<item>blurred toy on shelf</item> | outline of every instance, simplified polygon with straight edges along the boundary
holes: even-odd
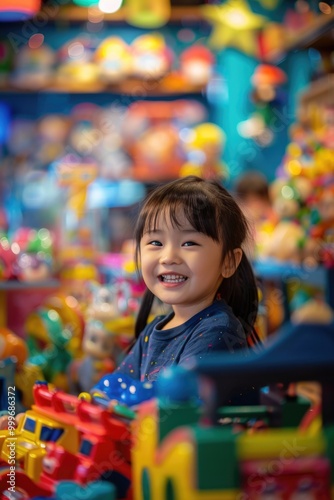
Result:
[[[160,33],[156,32],[152,33],[147,33],[139,36],[134,39],[131,44],[131,49],[133,60],[133,76],[147,80],[157,81],[163,77],[170,71],[174,56],[170,48],[168,47],[164,38]]]
[[[20,228],[13,236],[12,248],[16,248],[18,251],[15,267],[15,273],[18,280],[27,282],[40,281],[45,281],[54,275],[54,250],[53,235],[48,229],[44,228],[37,230],[30,228]]]
[[[36,149],[34,157],[35,164],[45,168],[49,167],[52,162],[65,155],[65,149],[66,141],[70,131],[71,123],[70,117],[62,114],[47,114],[39,119],[36,124]]]
[[[59,256],[60,262],[62,267],[71,264],[70,268],[73,269],[73,263],[86,263],[93,266],[96,255],[96,251],[94,237],[94,225],[87,207],[87,193],[89,185],[96,179],[98,172],[97,166],[95,162],[81,162],[76,159],[67,156],[60,161],[57,167],[58,182],[64,190],[65,205],[62,218],[60,233],[60,237],[61,241],[60,246],[61,251]]]
[[[116,287],[113,285],[101,284],[94,282],[90,283],[91,293],[91,299],[86,311],[86,315],[87,319],[102,321],[110,320],[116,316],[116,315],[121,313],[117,306],[116,293],[117,295]]]
[[[102,135],[101,131],[99,128],[101,124],[100,116],[103,108],[92,102],[81,102],[81,103],[73,107],[70,113],[71,128],[70,129],[67,137],[68,145],[70,149],[64,157],[64,163],[68,162],[75,163],[92,164],[96,163],[95,159],[96,151],[100,146]]]
[[[285,96],[280,87],[286,82],[287,76],[283,70],[276,66],[266,64],[262,64],[257,66],[252,77],[253,90],[251,98],[256,109],[247,120],[239,123],[238,128],[239,134],[243,137],[252,139],[258,144],[263,147],[269,146],[272,142],[274,138],[274,125],[277,118],[277,113],[285,101]]]
[[[27,89],[31,90],[42,89],[48,86],[52,83],[53,73],[56,61],[56,55],[54,50],[46,44],[44,43],[44,36],[41,34],[35,34],[29,39],[33,41],[30,44],[21,46],[16,53],[14,61],[14,68],[10,76],[10,82],[12,86],[21,89]]]
[[[5,281],[13,279],[15,276],[15,271],[14,269],[16,261],[16,255],[13,251],[11,247],[10,243],[7,237],[4,235],[0,237],[0,281]]]
[[[313,205],[316,211],[319,221],[311,225],[309,233],[314,243],[314,253],[318,255],[318,259],[327,267],[334,268],[334,183],[333,176],[329,176],[323,177],[316,187],[313,199]]]
[[[309,323],[316,324],[321,323],[328,324],[333,323],[334,319],[334,312],[332,308],[321,298],[314,297],[309,297],[309,299],[307,300],[293,311],[291,315],[291,322],[295,324],[302,323]]]
[[[125,149],[124,142],[124,125],[127,108],[123,106],[112,104],[101,109],[96,121],[99,134],[99,140],[97,146],[94,151],[95,158],[99,167],[99,178],[109,180],[119,180],[128,177],[131,167],[131,160]]]
[[[295,239],[297,227],[293,230],[289,237],[287,232],[285,242],[276,241],[276,253],[280,253],[280,248],[285,248],[281,260],[289,260],[289,255],[284,255],[293,244],[298,253],[294,251],[293,260],[298,261],[297,253],[300,261],[312,266],[322,264],[328,267],[333,267],[333,240],[332,235],[334,226],[333,205],[333,186],[334,158],[332,144],[332,125],[333,117],[330,92],[323,94],[319,104],[314,102],[312,91],[308,90],[302,94],[298,103],[297,120],[289,129],[291,140],[287,147],[281,165],[278,170],[278,179],[273,184],[273,196],[281,221],[277,227],[282,229],[282,221],[286,218],[298,220],[300,235]],[[271,243],[274,247],[274,241],[271,237]],[[284,199],[284,203],[279,202]]]
[[[88,260],[77,261],[76,256],[72,249],[65,248],[64,252],[65,265],[62,261],[62,266],[59,275],[61,285],[61,289],[64,294],[74,298],[83,314],[85,313],[90,303],[91,295],[91,288],[92,282],[99,282],[100,279],[98,270],[96,265]]]
[[[306,254],[307,232],[309,221],[308,217],[309,211],[307,206],[308,198],[312,191],[312,185],[307,178],[298,178],[294,177],[293,179],[277,178],[270,186],[270,194],[273,208],[277,215],[277,223],[269,233],[267,238],[263,238],[258,246],[259,250],[259,258],[274,258],[280,261],[300,263],[304,260]]]
[[[70,329],[65,328],[59,315],[56,310],[39,307],[28,316],[25,323],[26,339],[29,351],[28,363],[39,367],[46,380],[57,387],[66,390],[68,387],[67,374],[67,369],[72,359],[72,356],[68,349],[68,345],[72,337],[72,333]]]
[[[0,359],[4,359],[8,357],[15,356],[18,364],[23,364],[28,356],[28,349],[26,344],[24,340],[19,337],[13,332],[9,329],[4,327],[0,327]]]
[[[192,85],[205,87],[209,82],[213,75],[213,71],[215,62],[215,57],[212,51],[205,46],[206,45],[195,44],[184,50],[180,55],[180,72],[185,81]]]
[[[156,29],[162,27],[168,22],[171,12],[171,4],[170,0],[161,0],[157,2],[153,0],[128,0],[126,7],[126,22],[138,28],[147,29]]]
[[[33,386],[36,380],[44,380],[44,377],[39,367],[28,364],[28,357],[29,354],[27,345],[25,341],[11,330],[3,326],[0,330],[0,358],[2,365],[0,368],[0,377],[4,378],[6,373],[12,372],[12,380],[7,380],[3,387],[7,389],[9,387],[15,387],[15,395],[16,401],[15,408],[15,412],[18,413],[31,407],[33,403]]]
[[[177,100],[172,102],[155,101],[155,102],[138,101],[129,106],[125,120],[124,128],[126,149],[133,160],[133,177],[138,180],[151,182],[171,179],[177,177],[185,159],[185,155],[180,137],[182,129],[193,126],[202,121],[206,114],[205,108],[196,101]]]
[[[55,275],[53,234],[45,227],[38,230],[26,227],[22,227],[12,235],[10,239],[3,235],[0,240],[0,257],[1,267],[0,280],[18,280],[24,282],[39,282],[46,281]]]
[[[84,392],[89,392],[94,385],[106,374],[113,372],[115,365],[114,354],[115,356],[115,341],[113,333],[109,331],[106,325],[103,321],[95,319],[88,319],[86,322],[82,346],[82,358],[74,361],[70,364],[67,371],[68,375],[68,380],[70,392],[77,394]]]
[[[97,46],[97,44],[93,37],[83,35],[67,41],[59,50],[57,54],[57,64],[55,81],[56,83],[56,88],[64,88],[69,89],[72,87],[75,89],[84,89],[88,84],[91,91],[101,90],[102,86],[99,80],[99,68],[94,60],[94,56]]]
[[[47,309],[56,311],[61,319],[63,327],[67,330],[71,332],[70,338],[67,345],[67,349],[74,360],[82,356],[82,351],[81,347],[85,323],[84,314],[80,305],[76,298],[71,295],[67,295],[62,291],[60,291],[55,294],[52,294],[41,302],[40,307]]]
[[[133,57],[131,53],[130,46],[121,38],[117,36],[111,36],[104,39],[98,46],[94,55],[94,59],[99,69],[99,77],[105,84],[113,84],[118,83],[129,77],[132,73],[133,69]]]
[[[195,175],[208,179],[213,178],[220,178],[226,180],[229,175],[228,168],[221,159],[225,145],[225,133],[220,127],[213,123],[206,122],[198,125],[188,130],[188,134],[183,138],[183,142],[186,153],[186,160],[180,169],[179,176]]]

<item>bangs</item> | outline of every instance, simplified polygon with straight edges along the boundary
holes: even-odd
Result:
[[[193,191],[187,190],[187,192],[178,192],[174,189],[166,193],[157,194],[149,198],[142,211],[140,219],[140,223],[137,228],[136,235],[137,243],[147,230],[157,230],[157,220],[162,215],[165,221],[169,220],[173,227],[180,228],[183,226],[182,219],[184,216],[192,227],[197,231],[206,235],[216,241],[220,241],[219,227],[220,227],[217,217],[217,213],[214,200],[210,200],[206,194],[198,190]]]

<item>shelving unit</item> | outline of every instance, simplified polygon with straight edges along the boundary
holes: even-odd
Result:
[[[322,105],[320,104],[333,105],[334,103],[334,72],[333,74],[329,74],[313,82],[307,90],[301,94],[300,98],[300,102],[301,106],[310,104],[312,102],[317,101],[317,104]]]
[[[329,14],[322,14],[315,18],[310,26],[305,27],[293,33],[288,33],[284,42],[280,48],[267,54],[266,61],[273,64],[280,62],[290,52],[299,49],[312,47],[316,46],[329,51],[331,43],[334,48],[334,38],[330,31],[334,28],[334,10]]]
[[[179,22],[181,21],[189,23],[193,22],[204,21],[204,17],[199,6],[172,6],[169,22]],[[73,5],[62,7],[57,14],[57,19],[64,21],[88,21],[89,9]],[[105,21],[118,23],[122,23],[126,22],[126,8],[123,7],[116,12],[111,14],[103,14],[103,20]]]

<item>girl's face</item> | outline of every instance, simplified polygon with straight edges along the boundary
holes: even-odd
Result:
[[[157,220],[156,228],[148,228],[144,232],[140,245],[140,255],[141,269],[144,281],[153,294],[163,302],[172,306],[176,317],[183,322],[212,303],[215,297],[218,288],[223,278],[222,245],[202,233],[197,232],[190,224],[182,213],[178,214],[178,219],[181,227],[172,226],[168,213],[162,213]]]

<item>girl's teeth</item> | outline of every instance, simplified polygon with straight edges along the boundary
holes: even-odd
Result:
[[[187,278],[177,275],[162,275],[162,278],[164,282],[176,283],[185,281],[186,279]]]

